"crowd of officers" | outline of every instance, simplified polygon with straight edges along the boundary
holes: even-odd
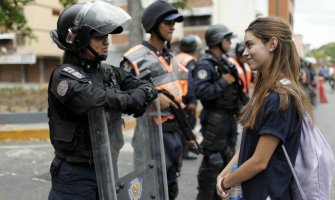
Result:
[[[48,93],[49,108],[48,113],[51,136],[51,141],[55,149],[55,158],[51,166],[52,180],[52,187],[49,195],[49,199],[91,199],[97,199],[96,183],[94,167],[82,163],[92,163],[92,154],[87,117],[87,113],[90,108],[100,106],[138,117],[144,113],[146,106],[158,96],[162,115],[162,125],[168,186],[169,200],[176,199],[179,189],[177,179],[181,170],[182,157],[190,159],[197,159],[196,155],[192,154],[191,147],[182,136],[180,127],[169,106],[176,106],[170,98],[155,90],[165,90],[172,94],[184,109],[190,124],[194,129],[196,122],[198,102],[203,106],[200,115],[201,132],[203,139],[200,144],[203,155],[203,159],[198,173],[198,191],[197,200],[218,199],[216,192],[216,177],[230,160],[234,154],[237,138],[237,116],[241,108],[248,100],[252,92],[251,86],[254,76],[247,64],[244,55],[244,44],[239,42],[231,53],[232,39],[237,36],[223,24],[210,25],[203,39],[206,44],[206,51],[200,55],[202,47],[200,37],[193,35],[186,35],[180,42],[180,52],[175,56],[169,48],[175,23],[183,22],[183,16],[170,4],[165,1],[155,1],[144,10],[142,17],[142,24],[146,33],[150,34],[149,40],[135,46],[128,50],[124,55],[119,68],[100,63],[106,59],[108,44],[108,34],[117,34],[122,32],[124,26],[129,20],[127,14],[111,5],[104,5],[100,10],[91,5],[83,4],[76,4],[64,10],[60,16],[57,25],[57,29],[51,32],[51,36],[59,48],[64,50],[64,61],[51,75]],[[135,78],[145,71],[150,71],[152,82]],[[64,176],[71,174],[71,184],[64,183]],[[111,13],[103,14],[108,9],[113,9],[114,17],[108,18]],[[81,197],[84,192],[87,198]]]

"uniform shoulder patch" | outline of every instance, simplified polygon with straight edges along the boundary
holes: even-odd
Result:
[[[63,81],[60,81],[57,87],[57,92],[59,96],[65,96],[68,90],[69,86],[68,87],[68,82],[65,80],[61,80]]]
[[[62,71],[75,77],[79,79],[85,78],[85,76],[76,70],[71,67],[68,66],[68,67],[63,68]]]
[[[197,76],[199,79],[203,79],[207,78],[208,74],[206,70],[202,69],[197,72]]]

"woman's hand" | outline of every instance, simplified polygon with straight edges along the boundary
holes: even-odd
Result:
[[[230,195],[230,190],[224,190],[222,187],[222,181],[224,180],[224,176],[220,174],[217,178],[217,181],[216,188],[218,196],[223,200],[228,200]]]

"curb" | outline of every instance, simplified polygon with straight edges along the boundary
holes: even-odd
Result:
[[[17,128],[12,129],[14,128],[6,130],[0,130],[0,141],[13,140],[20,140],[39,139],[49,139],[49,128]],[[134,118],[133,120],[129,120],[125,121],[125,123],[123,127],[123,130],[127,130],[134,129],[136,125],[136,121]]]
[[[24,128],[25,124],[19,124],[17,128],[5,128],[1,129],[1,123],[0,126],[0,143],[1,141],[12,140],[20,140],[41,139],[49,139],[49,129],[47,126],[47,121],[46,123],[46,127],[40,128],[42,127],[28,128]],[[136,119],[134,118],[126,117],[124,118],[125,122],[122,128],[124,130],[130,130],[135,128],[136,124]],[[201,110],[201,109],[198,108],[196,114],[196,115],[198,119],[200,114]]]

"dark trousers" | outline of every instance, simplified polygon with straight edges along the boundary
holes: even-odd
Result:
[[[177,179],[179,175],[181,168],[182,162],[183,142],[181,133],[179,130],[171,131],[164,131],[164,127],[163,129],[163,137],[165,154],[166,166],[168,184],[169,200],[174,200],[177,196],[179,191],[178,186]]]
[[[202,131],[204,138],[201,144],[203,151],[204,156],[201,165],[199,169],[198,178],[198,188],[199,192],[196,200],[218,200],[220,199],[216,193],[216,178],[219,174],[230,161],[235,152],[235,148],[237,139],[237,124],[234,116],[231,112],[219,111],[214,112],[210,112],[207,119],[206,123],[202,124]]]
[[[98,193],[98,189],[96,180],[95,167],[87,164],[77,164],[69,163],[65,161],[62,161],[56,174],[52,175],[52,186],[49,195],[48,199],[51,200],[99,200]]]

